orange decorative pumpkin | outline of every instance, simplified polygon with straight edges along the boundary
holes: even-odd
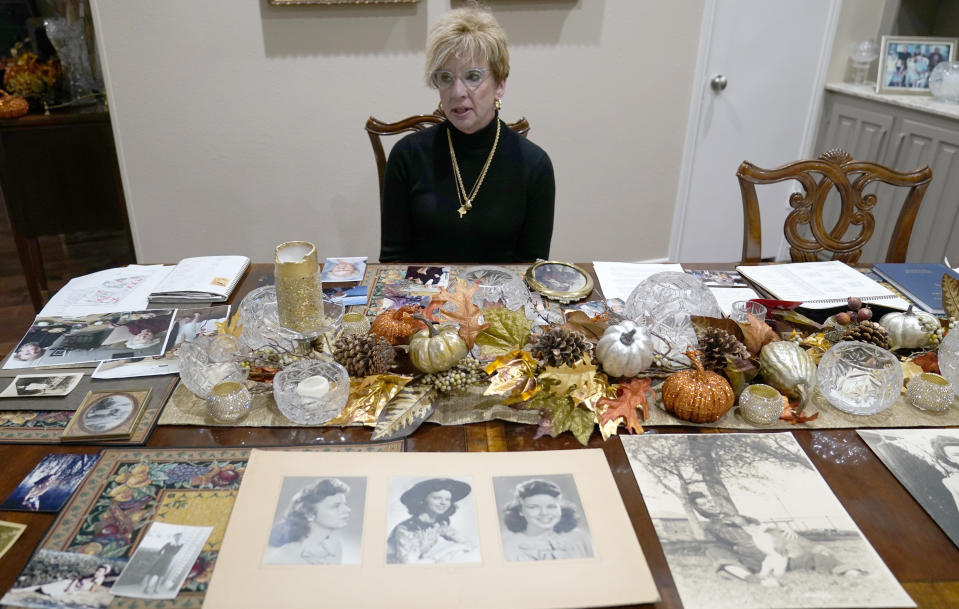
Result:
[[[16,118],[27,114],[29,110],[29,105],[26,99],[20,96],[11,95],[5,91],[0,90],[0,118]]]
[[[662,386],[662,400],[666,410],[678,418],[695,423],[705,423],[717,421],[730,410],[735,400],[733,389],[727,380],[719,374],[704,369],[700,360],[701,352],[689,348],[685,353],[695,368],[674,373],[667,378]]]
[[[378,315],[371,324],[370,331],[386,339],[392,345],[398,345],[415,332],[426,327],[424,323],[412,316],[420,312],[419,306],[408,305],[397,309],[386,311]]]

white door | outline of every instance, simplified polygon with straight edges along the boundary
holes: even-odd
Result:
[[[671,261],[730,262],[741,258],[743,227],[741,196],[735,172],[744,159],[766,169],[810,156],[828,63],[838,17],[840,0],[706,0],[692,100],[670,246]],[[776,256],[784,247],[782,224],[788,211],[787,194],[793,187],[788,184],[757,186],[762,214],[763,257]]]

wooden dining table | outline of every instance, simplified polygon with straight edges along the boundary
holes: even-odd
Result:
[[[959,550],[852,429],[796,429],[791,432],[865,536],[919,607],[926,609],[959,608]],[[241,447],[315,445],[369,442],[372,430],[358,427],[313,427],[279,428],[176,426],[157,426],[148,440],[147,447]],[[556,437],[535,438],[536,426],[497,421],[454,426],[424,424],[405,440],[407,452],[490,452],[582,449],[582,445],[568,432]],[[595,430],[588,445],[604,452],[638,540],[644,552],[662,600],[642,607],[680,609],[683,605],[621,441],[615,436],[605,442]],[[0,561],[0,592],[10,588],[56,514],[0,511],[0,519],[27,524],[25,533]],[[8,496],[45,454],[64,452],[98,452],[101,446],[0,445],[0,498]],[[237,304],[248,291],[271,280],[272,265],[256,264],[250,268],[230,300]],[[723,433],[720,429],[697,427],[671,426],[647,429],[645,433]],[[602,297],[597,286],[590,298]],[[591,265],[580,265],[591,271]]]

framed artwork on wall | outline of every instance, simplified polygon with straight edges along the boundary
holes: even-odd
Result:
[[[883,36],[882,41],[876,89],[877,93],[908,94],[930,94],[929,77],[936,65],[942,62],[955,60],[957,48],[957,39],[907,36]]]

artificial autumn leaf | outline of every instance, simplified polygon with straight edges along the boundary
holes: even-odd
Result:
[[[491,375],[490,383],[483,395],[500,395],[505,396],[503,403],[508,405],[528,400],[542,390],[542,386],[535,379],[536,362],[527,351],[513,351],[498,358],[486,367],[485,371]]]
[[[784,407],[780,419],[791,423],[792,424],[804,423],[818,418],[819,414],[818,412],[808,415],[801,413],[801,408],[798,402],[793,403],[789,402],[787,397],[783,396]]]
[[[588,386],[597,371],[597,367],[592,365],[588,355],[584,355],[584,358],[573,366],[563,366],[557,367],[547,366],[539,376],[540,382],[548,386],[547,391],[556,396],[565,396],[578,386],[583,387]]]
[[[821,330],[823,326],[806,316],[794,310],[788,309],[774,309],[767,312],[776,318],[776,320],[781,320],[792,325],[815,330]]]
[[[582,333],[592,343],[597,343],[609,325],[609,315],[606,313],[593,317],[589,317],[584,311],[578,310],[570,311],[566,316],[566,322],[562,327]]]
[[[600,416],[600,428],[605,440],[608,438],[607,431],[607,424],[622,418],[628,431],[637,434],[642,433],[643,429],[637,416],[637,409],[642,413],[642,419],[646,420],[649,415],[649,405],[647,399],[647,393],[652,394],[654,400],[657,394],[651,389],[651,379],[633,379],[618,386],[617,397],[600,399],[597,406],[607,406]]]
[[[553,438],[566,431],[572,432],[579,442],[586,446],[592,433],[596,420],[595,414],[587,409],[576,406],[571,398],[565,396],[559,397],[543,392],[539,394],[530,401],[528,406],[539,410],[549,421],[548,432]],[[548,429],[542,423],[540,429]]]
[[[747,312],[747,322],[738,323],[742,331],[744,338],[743,342],[750,354],[756,356],[764,345],[779,340],[779,336],[766,322]]]
[[[239,314],[234,314],[228,321],[222,322],[215,322],[218,334],[229,335],[239,338],[242,332],[242,326],[239,322]]]
[[[959,280],[945,273],[942,278],[942,305],[946,316],[955,319],[959,319]]]
[[[592,411],[597,411],[597,404],[600,399],[605,398],[610,398],[615,396],[616,390],[608,381],[608,377],[603,373],[596,373],[583,384],[575,387],[568,395],[573,399],[576,404],[584,406]]]
[[[903,375],[903,385],[901,388],[901,393],[905,393],[906,387],[912,378],[916,377],[924,372],[921,366],[912,361],[901,361],[900,363]]]
[[[443,319],[435,316],[435,314],[441,310],[442,306],[446,304],[447,301],[434,296],[430,301],[429,305],[424,309],[422,314],[433,323],[442,323]]]
[[[437,312],[446,318],[459,324],[459,334],[466,342],[471,350],[475,343],[475,339],[478,334],[490,326],[486,323],[480,323],[479,319],[483,315],[483,310],[472,302],[472,297],[479,288],[475,286],[470,286],[464,281],[458,278],[456,292],[449,292],[444,287],[440,289],[439,298],[456,307],[454,311],[443,309]]]
[[[521,348],[527,341],[532,323],[527,319],[523,310],[511,311],[506,306],[484,310],[484,319],[490,325],[476,337],[476,344],[480,345],[480,355],[494,356],[506,353],[512,350]]]
[[[735,395],[739,396],[745,388],[758,374],[759,369],[755,362],[749,359],[732,358],[727,356],[727,363],[725,367],[722,371],[729,382]]]
[[[928,372],[940,374],[940,370],[939,366],[937,353],[933,351],[930,351],[912,358],[911,361],[920,366],[924,372]]]

